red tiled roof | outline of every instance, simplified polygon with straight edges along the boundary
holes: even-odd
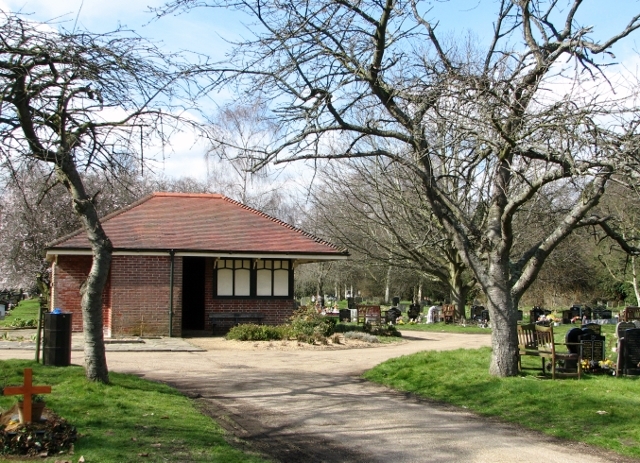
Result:
[[[164,250],[208,252],[273,253],[347,255],[346,251],[259,211],[243,205],[222,195],[215,194],[155,193],[133,204],[102,219],[102,225],[115,250],[143,251]],[[49,248],[55,255],[55,250],[74,250],[89,249],[89,243],[83,231],[79,231],[53,242]]]

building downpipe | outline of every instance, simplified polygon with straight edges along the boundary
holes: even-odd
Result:
[[[174,270],[175,252],[172,248],[169,252],[170,256],[170,279],[169,286],[170,284],[169,293],[169,337],[173,337],[173,297],[174,293],[173,289],[174,285]]]

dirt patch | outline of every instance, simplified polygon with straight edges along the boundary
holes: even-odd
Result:
[[[372,343],[354,339],[347,339],[340,335],[340,342],[336,343],[329,339],[326,344],[317,343],[311,344],[293,340],[261,341],[247,341],[227,340],[221,337],[193,338],[186,339],[189,343],[206,350],[263,350],[282,351],[305,350],[338,350],[368,348],[377,348],[405,343],[407,341],[401,340],[390,343]]]

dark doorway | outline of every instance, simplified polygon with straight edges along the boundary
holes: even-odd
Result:
[[[183,278],[182,309],[182,330],[205,330],[205,263],[206,261],[204,257],[183,257]]]

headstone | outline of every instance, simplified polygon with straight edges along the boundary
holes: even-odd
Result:
[[[580,337],[580,341],[582,345],[582,359],[594,362],[598,362],[605,359],[605,337],[588,328],[583,328]]]
[[[636,328],[626,330],[624,334],[624,344],[622,364],[622,372],[626,375],[640,375],[640,329]]]
[[[470,317],[471,319],[479,322],[482,321],[482,312],[486,309],[482,306],[476,305],[472,305],[470,311]]]
[[[416,319],[418,318],[420,314],[421,308],[419,304],[411,304],[408,311],[408,315],[409,319]]]
[[[402,315],[400,310],[396,307],[391,307],[386,313],[386,322],[395,324],[397,319]]]
[[[636,328],[635,324],[632,322],[619,322],[616,326],[616,336],[619,338],[623,338],[626,330]]]
[[[428,309],[427,318],[427,324],[430,324],[435,323],[439,321],[439,314],[440,308],[437,306],[432,306]]]
[[[534,306],[530,311],[530,323],[536,323],[541,316],[545,314],[545,310],[538,306]]]

